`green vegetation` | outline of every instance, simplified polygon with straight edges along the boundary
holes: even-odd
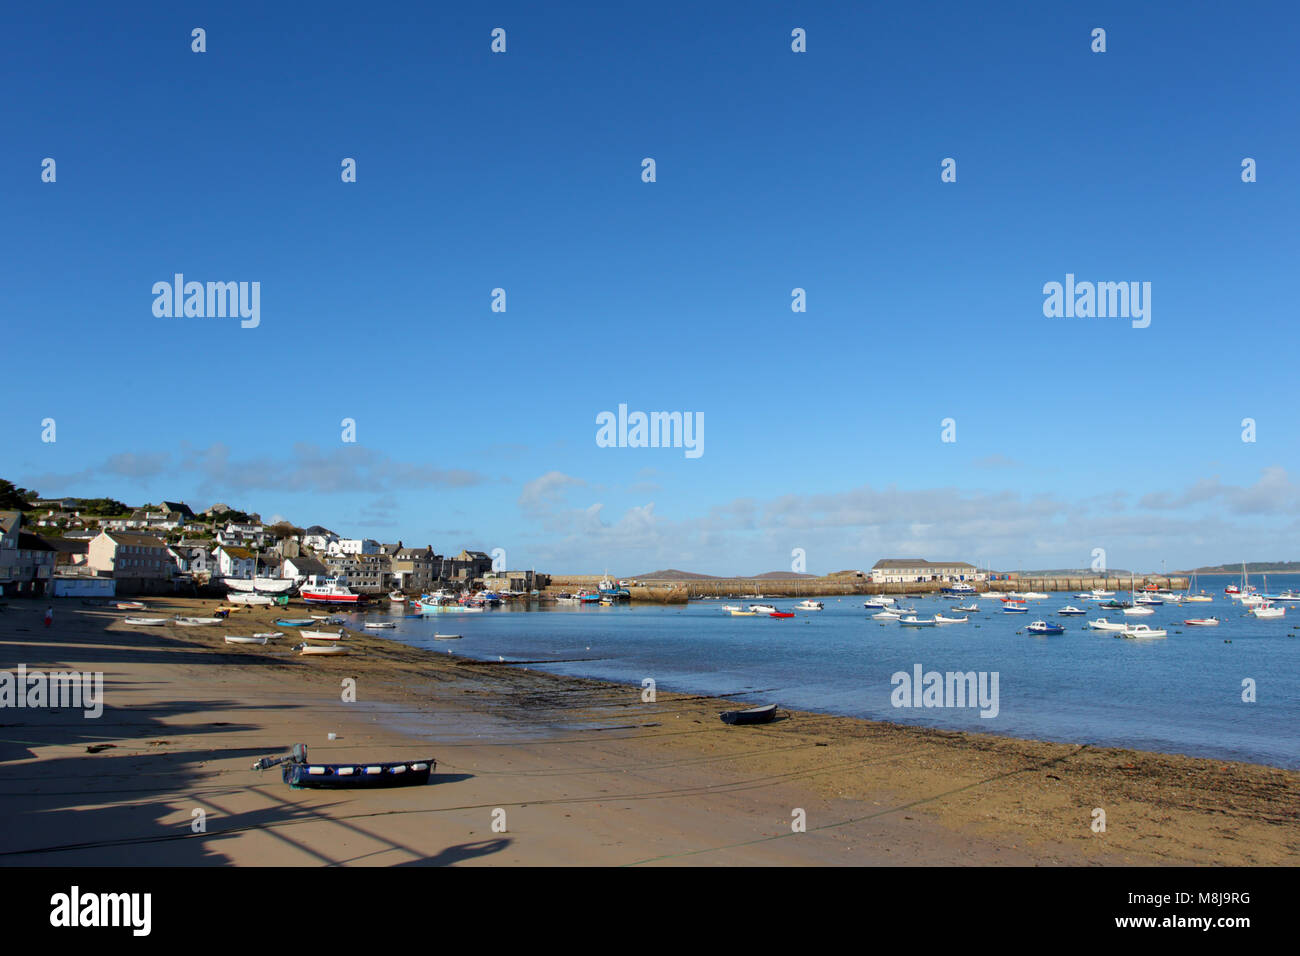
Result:
[[[0,510],[15,510],[24,512],[31,510],[30,500],[38,498],[38,494],[34,491],[17,487],[7,480],[0,479]]]

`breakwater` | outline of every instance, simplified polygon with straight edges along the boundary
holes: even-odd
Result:
[[[715,578],[695,580],[661,580],[639,579],[629,590],[632,600],[656,603],[683,603],[689,599],[709,597],[739,597],[758,594],[768,597],[800,597],[885,594],[936,593],[954,583],[937,581],[896,583],[874,583],[864,577],[835,575],[823,577],[791,578]],[[1010,592],[1014,591],[1081,592],[1097,589],[1119,592],[1130,590],[1130,580],[1098,576],[1013,577],[995,581],[969,582],[980,591]],[[603,575],[554,575],[546,592],[553,593],[577,589],[596,589]],[[1148,585],[1170,590],[1184,591],[1189,583],[1187,577],[1148,575],[1132,580],[1132,586],[1139,590]]]

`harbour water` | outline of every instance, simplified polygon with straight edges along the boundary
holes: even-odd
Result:
[[[1214,602],[1157,606],[1152,615],[1127,620],[1169,630],[1167,639],[1136,641],[1087,628],[1089,619],[1125,620],[1123,615],[1061,593],[1030,604],[1028,614],[1006,614],[997,600],[981,599],[969,623],[915,629],[872,619],[860,596],[829,597],[820,613],[797,611],[793,598],[770,601],[795,618],[733,617],[720,608],[730,601],[704,600],[681,606],[548,606],[412,618],[381,607],[354,620],[394,619],[399,627],[383,634],[408,644],[483,660],[527,661],[529,667],[629,684],[628,695],[640,695],[643,679],[652,678],[659,690],[710,695],[826,713],[1020,737],[1160,751],[1300,768],[1300,605],[1290,605],[1282,620],[1257,620],[1222,592],[1236,575],[1204,575],[1197,584]],[[982,718],[978,707],[894,707],[895,673],[912,674],[918,664],[924,671],[997,673],[997,716]],[[927,597],[903,602],[927,618],[937,611],[955,617],[954,601]],[[1025,626],[1038,618],[1065,625],[1065,634],[1041,637],[1026,633]],[[1269,576],[1269,594],[1300,587],[1300,575]],[[1218,627],[1184,626],[1184,618],[1219,617]],[[1055,612],[1070,603],[1087,611],[1086,617],[1061,617]],[[434,641],[434,632],[462,634],[461,641]],[[1243,701],[1246,681],[1253,681],[1255,702]]]

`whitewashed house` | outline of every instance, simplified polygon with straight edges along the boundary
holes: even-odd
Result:
[[[253,553],[242,547],[221,545],[215,551],[215,577],[251,580],[255,575],[256,558]]]

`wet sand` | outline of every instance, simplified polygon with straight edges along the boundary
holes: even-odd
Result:
[[[265,647],[225,645],[223,635],[273,630],[272,618],[305,616],[303,609],[239,611],[225,625],[129,628],[123,618],[209,612],[216,601],[149,599],[149,611],[123,611],[67,599],[55,603],[54,627],[41,626],[45,603],[11,600],[0,612],[0,669],[103,671],[106,707],[102,718],[45,709],[0,709],[0,862],[9,865],[585,865],[1300,864],[1300,773],[1258,765],[936,730],[798,712],[761,727],[727,727],[716,715],[746,702],[665,694],[646,704],[639,688],[551,675],[534,669],[473,662],[349,630],[349,657],[302,657],[290,651],[294,629]],[[437,773],[428,786],[365,792],[291,790],[274,770],[258,774],[250,764],[300,741],[317,761],[438,759]],[[344,679],[355,679],[357,702],[342,701]],[[1094,808],[1105,810],[1106,832],[1093,832]],[[806,833],[791,830],[796,809],[806,816]]]

